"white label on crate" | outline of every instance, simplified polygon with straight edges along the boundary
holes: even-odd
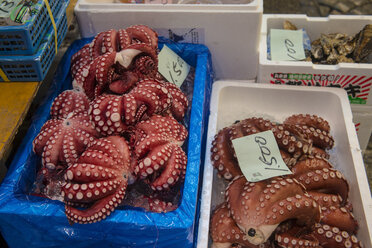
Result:
[[[355,104],[366,104],[369,96],[370,90],[372,83],[372,77],[352,75],[321,74],[297,73],[282,73],[278,72],[276,73],[272,73],[270,83],[273,84],[298,85],[301,86],[318,86],[331,87],[342,88],[346,90],[350,103]]]
[[[306,58],[305,55],[303,43],[303,30],[290,30],[274,29],[270,29],[270,45],[271,57],[273,61],[283,61],[302,60]]]
[[[158,55],[158,69],[161,74],[170,82],[172,82],[178,86],[180,88],[182,84],[186,78],[190,70],[190,67],[184,60],[168,47],[165,44],[162,49]]]
[[[158,34],[159,35],[171,40],[171,41],[176,42],[199,44],[204,44],[205,42],[205,38],[204,29],[200,28],[178,28],[166,29],[162,28],[156,29],[155,27],[155,30]]]
[[[282,159],[278,146],[272,131],[266,131],[231,140],[233,145],[238,161],[240,167],[247,180],[251,182],[255,182],[278,176],[292,174]]]

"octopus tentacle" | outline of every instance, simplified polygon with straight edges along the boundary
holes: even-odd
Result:
[[[313,127],[318,129],[323,130],[327,132],[330,132],[330,126],[328,122],[321,117],[317,116],[318,115],[302,114],[296,114],[298,115],[293,115],[285,119],[284,124],[299,125],[305,125]]]
[[[245,234],[250,243],[257,245],[266,242],[269,237],[280,223],[288,219],[296,218],[302,224],[310,226],[320,220],[320,209],[316,202],[309,196],[305,192],[303,186],[295,180],[278,178],[262,181],[255,183],[250,183],[242,176],[234,179],[229,185],[226,190],[226,201],[231,212],[232,217],[238,226]]]
[[[90,48],[89,53],[90,51],[90,56],[93,60],[101,55],[102,55],[102,45],[104,37],[106,34],[106,32],[100,32],[102,33],[98,33],[90,44]]]
[[[314,237],[318,240],[322,248],[339,248],[343,247],[352,248],[362,248],[363,246],[360,241],[359,241],[355,235],[351,235],[347,232],[346,231],[342,231],[338,228],[336,227],[332,227],[328,225],[316,224],[315,226],[315,230],[313,233]]]
[[[83,46],[83,48],[73,55],[71,61],[71,73],[73,78],[74,78],[79,68],[80,68],[91,63],[92,59],[90,56],[89,49],[90,51],[89,44],[87,44]]]
[[[319,241],[312,237],[306,238],[308,237],[294,237],[291,235],[287,233],[278,233],[275,235],[275,239],[278,246],[284,248],[289,248],[306,247],[319,248],[323,248],[319,245]]]
[[[304,159],[297,162],[291,169],[292,172],[295,176],[309,171],[310,170],[317,170],[325,168],[329,169],[333,168],[332,164],[330,164],[327,160],[317,157],[316,157],[309,156]]]
[[[340,229],[354,234],[356,233],[358,228],[358,224],[354,217],[352,213],[347,210],[347,209],[342,207],[338,208],[332,206],[328,208],[322,206],[322,215],[321,222],[322,224],[326,224],[332,226],[336,226]]]
[[[148,199],[148,203],[149,207],[148,210],[152,212],[161,213],[165,213],[173,211],[177,208],[177,205],[173,204],[173,203],[160,200],[156,198],[150,197],[145,197]]]
[[[90,118],[95,129],[100,133],[105,136],[112,135],[117,135],[121,133],[127,129],[127,125],[122,120],[128,117],[125,111],[124,106],[123,100],[126,99],[121,96],[111,95],[101,95],[91,102],[90,108],[88,113],[90,114]],[[126,103],[130,106],[130,103]]]
[[[144,25],[133,25],[135,26],[128,27],[126,30],[133,44],[133,40],[136,40],[142,43],[148,44],[148,45],[154,49],[157,49],[158,43],[158,34],[148,27]]]
[[[66,179],[66,183],[63,187],[63,195],[66,202],[81,203],[89,203],[92,205],[82,210],[72,207],[71,204],[66,205],[66,214],[70,222],[80,223],[84,224],[99,221],[105,218],[120,204],[124,197],[128,183],[128,179],[131,173],[130,162],[130,152],[129,147],[124,139],[118,136],[112,136],[95,140],[83,153],[76,163],[68,168],[65,175]],[[110,161],[108,157],[112,158]]]
[[[53,170],[60,164],[65,165],[70,165],[75,162],[81,153],[99,134],[94,129],[89,120],[89,116],[85,113],[76,113],[72,112],[65,119],[51,119],[46,122],[41,129],[40,133],[36,137],[33,142],[33,149],[35,153],[42,156],[43,166]]]
[[[341,207],[343,204],[343,200],[341,196],[339,195],[333,194],[329,194],[313,191],[307,191],[308,194],[322,207],[327,207],[325,208],[334,207]]]
[[[323,192],[329,193],[336,194],[340,195],[343,200],[343,204],[345,203],[348,195],[349,189],[348,183],[342,174],[338,171],[334,169],[323,168],[318,170],[312,171],[307,172],[300,174],[294,176],[298,181],[304,185],[306,189],[312,191],[316,190],[320,190]]]
[[[329,153],[328,153],[323,149],[313,146],[311,150],[311,154],[312,156],[321,158],[326,159],[328,160],[330,157]]]
[[[302,155],[310,153],[312,144],[308,141],[295,136],[285,129],[284,125],[278,125],[262,118],[248,118],[221,130],[215,137],[214,141],[212,142],[211,155],[211,160],[213,165],[218,171],[221,176],[228,180],[230,180],[241,173],[232,144],[231,140],[238,138],[263,131],[271,130],[272,131],[280,149],[284,152],[283,154],[288,155],[285,160],[291,167]]]
[[[89,224],[97,222],[107,218],[123,200],[125,195],[125,189],[127,188],[122,185],[115,195],[109,195],[97,201],[91,206],[89,208],[90,211],[82,210],[73,207],[69,205],[65,205],[65,209],[66,215],[70,223]]]
[[[142,179],[146,179],[145,181],[150,185],[153,190],[161,191],[173,186],[184,177],[186,169],[187,158],[181,147],[180,147],[187,136],[187,131],[188,130],[171,117],[164,117],[156,115],[147,120],[141,122],[136,125],[134,134],[131,137],[131,141],[134,145],[134,154],[138,163],[135,168],[135,173]]]
[[[70,112],[80,113],[85,112],[88,110],[89,106],[89,101],[87,97],[84,92],[76,90],[68,90],[64,91],[55,98],[52,104],[50,114],[51,118],[63,118],[61,119],[67,118]]]
[[[212,216],[211,223],[212,228],[210,230],[213,243],[212,246],[214,248],[235,247],[236,245],[240,245],[244,247],[251,248],[260,248],[269,247],[269,242],[261,245],[255,245],[250,243],[247,239],[245,235],[241,230],[236,224],[232,218],[229,210],[226,205],[227,204],[222,204],[215,210]]]
[[[164,85],[167,89],[171,95],[172,99],[172,104],[170,109],[169,112],[173,117],[179,121],[183,120],[185,114],[188,107],[188,101],[186,96],[182,92],[175,84],[168,82],[164,82]]]

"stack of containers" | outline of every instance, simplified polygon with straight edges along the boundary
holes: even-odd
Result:
[[[67,33],[66,9],[69,2],[68,0],[40,0],[35,3],[24,3],[18,13],[18,15],[23,14],[31,16],[21,25],[8,25],[0,26],[0,82],[13,81],[42,81],[44,78],[57,52],[59,46]]]
[[[361,150],[365,150],[371,133],[372,123],[367,121],[367,118],[360,118],[360,116],[372,115],[372,96],[371,92],[372,84],[372,61],[369,57],[369,63],[341,63],[334,65],[321,65],[310,62],[292,61],[273,61],[267,58],[267,37],[271,29],[282,29],[284,20],[290,21],[300,29],[305,29],[311,41],[318,39],[321,34],[341,33],[351,35],[355,35],[366,25],[372,23],[372,16],[342,16],[332,15],[328,17],[308,17],[305,15],[273,15],[269,14],[263,16],[261,32],[258,82],[274,84],[289,85],[320,86],[345,88],[352,106],[354,121],[356,125]],[[358,105],[364,105],[363,109],[359,109]]]

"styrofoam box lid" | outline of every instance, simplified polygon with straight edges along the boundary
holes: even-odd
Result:
[[[349,199],[353,205],[354,209],[353,213],[359,224],[358,237],[366,247],[372,247],[371,241],[372,233],[372,200],[361,153],[357,139],[350,106],[346,93],[343,89],[320,87],[304,87],[262,84],[244,81],[216,81],[213,86],[207,141],[205,165],[204,170],[197,248],[208,247],[209,237],[209,226],[211,210],[223,200],[224,183],[222,179],[217,178],[216,173],[210,161],[210,155],[211,143],[217,131],[232,124],[237,120],[241,120],[250,117],[261,117],[280,122],[290,115],[303,113],[315,114],[324,118],[331,124],[331,134],[335,140],[335,146],[330,152],[330,162],[344,174],[350,185]]]
[[[99,8],[103,11],[111,9],[130,10],[137,11],[135,10],[152,11],[182,11],[189,12],[187,11],[198,12],[211,12],[218,11],[229,12],[233,12],[240,11],[238,12],[250,11],[254,11],[259,8],[259,0],[254,0],[246,4],[129,4],[122,4],[114,3],[114,0],[79,0],[77,6],[83,9],[94,9]],[[223,2],[229,2],[228,0]]]
[[[351,35],[355,35],[366,25],[372,23],[372,15],[330,15],[327,17],[310,17],[300,14],[294,14],[290,15],[286,14],[264,14],[262,20],[260,46],[260,64],[277,65],[285,65],[295,67],[302,67],[304,66],[316,69],[338,70],[340,68],[359,68],[372,69],[372,64],[360,63],[341,63],[334,65],[313,64],[312,62],[296,61],[272,61],[267,59],[267,36],[270,32],[270,29],[283,29],[283,22],[286,20],[291,22],[299,29],[305,29],[311,41],[313,41],[319,38],[321,34],[340,33]]]

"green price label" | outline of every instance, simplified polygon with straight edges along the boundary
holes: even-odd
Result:
[[[190,70],[190,66],[180,57],[173,51],[168,47],[164,45],[158,56],[158,69],[159,71],[168,81],[173,83],[180,87],[186,78]]]
[[[271,57],[273,61],[279,61],[298,60],[302,60],[306,58],[303,43],[303,30],[292,30],[270,29],[270,39]],[[297,76],[298,78],[298,73]]]
[[[240,167],[247,180],[251,182],[255,182],[278,176],[293,174],[286,165],[281,157],[279,149],[272,130],[259,133],[250,135],[232,140],[233,145],[238,161]]]

